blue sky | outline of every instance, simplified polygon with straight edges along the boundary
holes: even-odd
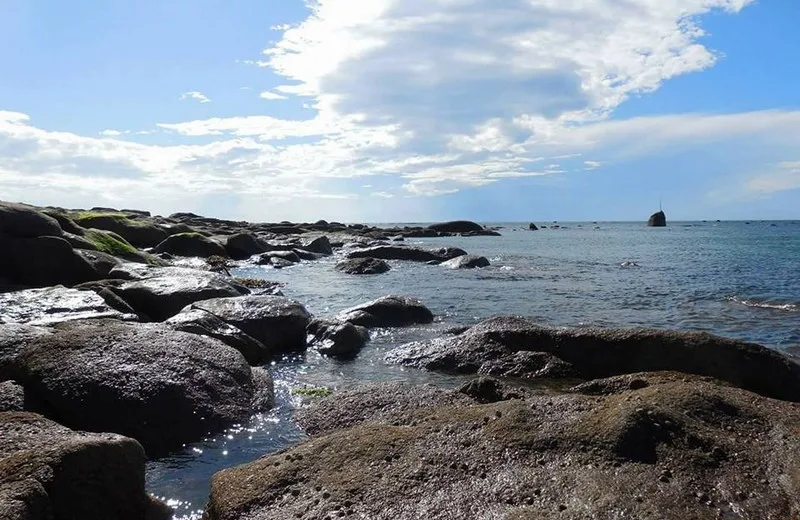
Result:
[[[641,220],[655,209],[661,196],[670,219],[800,219],[800,11],[796,0],[419,0],[319,0],[243,1],[11,0],[0,7],[0,199],[74,207],[97,206],[136,207],[162,213],[182,210],[249,220],[419,221],[458,218],[482,220]]]

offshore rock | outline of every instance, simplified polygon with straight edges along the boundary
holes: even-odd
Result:
[[[666,217],[664,211],[660,211],[650,216],[647,226],[651,227],[666,227]]]
[[[425,324],[433,322],[433,314],[420,300],[406,296],[399,296],[389,295],[351,308],[341,312],[337,319],[341,321],[346,321],[356,325],[369,328],[382,327],[400,327],[417,324]]]
[[[358,326],[348,322],[315,319],[310,322],[307,328],[307,332],[311,338],[311,343],[321,354],[331,357],[351,358],[357,354],[370,338],[368,330],[364,327]]]
[[[419,262],[442,262],[468,254],[460,248],[443,248],[435,250],[430,250],[414,247],[408,247],[396,245],[382,245],[353,251],[347,254],[347,258],[375,258],[387,260],[405,260]]]
[[[386,261],[373,258],[354,258],[344,260],[336,264],[335,269],[346,274],[357,275],[364,275],[381,274],[389,271],[391,267]]]
[[[468,269],[489,267],[490,263],[489,260],[482,256],[470,255],[463,255],[439,264],[452,269]]]

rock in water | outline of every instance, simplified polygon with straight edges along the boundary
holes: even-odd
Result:
[[[366,275],[379,274],[387,272],[391,269],[390,265],[384,260],[372,258],[355,258],[351,259],[346,259],[338,263],[335,267],[336,270],[347,274],[358,275]]]
[[[655,213],[649,218],[648,223],[649,227],[666,227],[666,217],[664,211],[660,211]]]
[[[31,396],[47,405],[43,411],[67,426],[82,430],[119,433],[137,439],[151,455],[159,454],[249,418],[254,413],[253,402],[262,401],[261,396],[272,392],[271,388],[261,388],[241,354],[217,340],[174,330],[160,324],[143,324],[106,320],[68,321],[47,329],[12,325],[0,326],[0,377],[17,380]]]
[[[135,440],[118,435],[103,433],[78,433],[33,413],[0,413],[0,518],[7,520],[81,519],[86,520],[165,520],[171,516],[165,506],[148,497],[145,491],[145,453]]]
[[[441,232],[454,233],[460,233],[479,232],[484,230],[484,227],[474,222],[468,221],[453,221],[449,222],[439,223],[428,226],[428,229]]]
[[[534,231],[538,230],[539,229],[536,225],[535,223],[529,223],[529,230]]]
[[[364,327],[358,326],[348,322],[315,319],[307,326],[307,331],[312,340],[312,344],[321,354],[332,357],[350,358],[356,355],[370,338],[368,330]]]
[[[470,255],[463,255],[439,264],[452,269],[468,269],[489,267],[490,263],[489,260],[482,256]]]
[[[342,321],[346,321],[356,325],[369,328],[376,327],[399,327],[417,324],[424,324],[433,322],[433,314],[420,300],[405,296],[395,296],[391,295],[379,298],[375,300],[346,310],[341,312],[338,319]]]

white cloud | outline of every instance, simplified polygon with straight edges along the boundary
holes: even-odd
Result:
[[[180,100],[195,100],[203,104],[212,102],[206,95],[201,92],[197,91],[190,91],[181,94]]]
[[[378,191],[380,192],[374,192],[370,194],[374,197],[375,197],[387,199],[390,199],[395,197],[395,195],[391,193],[383,191]]]
[[[757,175],[746,182],[746,188],[749,192],[762,195],[767,195],[784,191],[800,189],[800,161],[787,162],[786,161],[779,164],[771,171]]]
[[[593,170],[598,168],[602,166],[602,162],[596,161],[586,160],[588,161],[584,161],[585,170]]]
[[[130,131],[126,130],[122,131],[113,129],[106,129],[102,131],[101,130],[100,135],[108,137],[115,137],[130,133]]]
[[[286,96],[269,91],[262,91],[259,96],[261,99],[270,100],[284,100],[288,99],[287,96]]]

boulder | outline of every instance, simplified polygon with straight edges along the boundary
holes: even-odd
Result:
[[[428,390],[437,397],[422,397],[413,386],[399,391],[371,386],[365,390],[339,392],[312,405],[312,439],[248,464],[218,472],[212,479],[210,498],[204,517],[209,520],[309,518],[366,518],[380,520],[403,518],[502,518],[515,519],[654,518],[672,520],[695,518],[796,518],[800,510],[800,437],[791,434],[800,428],[800,411],[795,404],[768,399],[700,377],[666,373],[642,375],[650,381],[647,387],[598,396],[540,392],[525,398],[482,404],[444,390]]]
[[[327,236],[321,236],[309,241],[302,244],[302,249],[312,252],[328,256],[333,254],[333,250],[330,242]]]
[[[113,232],[119,235],[126,241],[135,247],[142,248],[154,247],[168,237],[167,233],[154,223],[130,218],[126,214],[98,211],[100,212],[82,212],[75,214],[74,220],[77,224],[86,229],[93,228]]]
[[[153,251],[157,253],[169,253],[178,256],[207,258],[213,256],[227,257],[228,254],[226,250],[220,243],[205,236],[199,233],[179,233],[168,237],[163,241],[156,245]]]
[[[163,321],[177,314],[186,306],[199,301],[218,298],[242,296],[249,293],[248,289],[235,283],[230,279],[211,272],[191,269],[171,267],[146,271],[146,277],[123,284],[112,290],[117,294],[136,311],[147,316],[156,321]]]
[[[4,324],[15,323],[37,325],[49,325],[65,321],[92,318],[102,318],[135,319],[135,316],[123,314],[111,307],[96,292],[65,288],[61,286],[46,288],[31,289],[0,294],[0,325]]]
[[[453,269],[468,269],[489,267],[490,263],[489,260],[482,256],[470,255],[463,255],[441,263],[442,266]]]
[[[52,236],[42,236],[34,238],[10,238],[0,234],[0,278],[5,278],[17,284],[34,287],[45,287],[59,284],[69,286],[100,278],[91,264],[79,255],[65,239]]]
[[[539,228],[534,223],[530,223],[529,226],[529,230],[534,231],[538,230]]]
[[[302,260],[297,253],[292,250],[278,250],[274,251],[269,251],[259,255],[259,259],[255,262],[261,265],[277,264],[281,264],[281,267],[286,266],[285,263],[291,264],[298,263]],[[276,259],[285,261],[283,263],[273,261]]]
[[[331,357],[351,358],[355,356],[370,339],[368,330],[364,327],[358,326],[351,323],[331,320],[314,319],[309,323],[307,330],[313,347],[322,354]]]
[[[42,213],[55,219],[58,223],[61,229],[66,233],[82,236],[85,230],[74,222],[64,210],[56,208],[44,208],[40,210]]]
[[[0,235],[4,235],[15,238],[34,238],[44,236],[61,236],[62,230],[57,220],[43,213],[32,207],[20,204],[4,202],[0,202]]]
[[[140,445],[132,439],[113,434],[76,432],[33,413],[0,413],[0,517],[6,520],[39,520],[62,519],[103,520],[166,520],[170,517],[168,508],[148,496],[145,490],[145,454]]]
[[[24,411],[26,407],[25,391],[21,385],[13,381],[2,381],[0,384],[0,412]]]
[[[484,227],[474,222],[461,220],[463,221],[454,221],[434,224],[427,227],[430,229],[438,232],[453,233],[458,233],[479,232],[484,230]]]
[[[262,253],[268,250],[266,243],[251,233],[238,233],[228,237],[225,244],[225,250],[230,257],[236,260],[243,260],[257,254]]]
[[[344,260],[336,264],[335,269],[346,274],[357,275],[366,275],[379,274],[387,272],[391,269],[387,261],[373,258],[354,258]]]
[[[383,245],[352,251],[347,254],[347,258],[375,258],[387,260],[406,260],[420,262],[443,262],[467,254],[466,252],[458,248],[443,248],[435,250],[430,250],[414,247],[408,247],[396,245]]]
[[[156,261],[152,256],[141,252],[129,243],[122,237],[114,232],[95,229],[89,229],[84,232],[82,239],[92,244],[92,249],[115,257],[124,259],[131,262],[142,263],[148,263]],[[86,249],[82,247],[76,247],[80,249]]]
[[[212,314],[203,310],[189,307],[165,322],[165,324],[177,330],[212,337],[239,351],[250,365],[261,365],[270,359],[271,352],[264,344],[235,327],[221,320]]]
[[[159,454],[246,419],[256,411],[251,404],[273,390],[257,387],[247,362],[237,351],[214,339],[173,330],[160,324],[136,324],[114,320],[68,321],[38,332],[15,329],[0,334],[0,352],[7,352],[0,360],[0,374],[6,372],[36,398],[47,405],[47,415],[70,427],[90,431],[110,431],[132,437],[141,442],[150,455]]]
[[[338,320],[350,322],[355,325],[369,328],[380,327],[399,327],[417,324],[424,324],[433,322],[433,313],[419,300],[412,297],[388,295],[343,311],[339,315]]]
[[[307,347],[306,338],[306,328],[311,319],[311,314],[299,303],[282,296],[262,295],[251,295],[232,298],[218,298],[198,302],[192,305],[192,309],[198,309],[208,312],[224,322],[237,328],[264,344],[273,356],[280,353],[303,350]]]
[[[387,361],[420,368],[461,373],[485,373],[495,375],[521,375],[525,377],[551,376],[563,371],[568,375],[591,379],[644,371],[673,371],[708,376],[768,397],[800,402],[800,364],[780,353],[756,344],[718,337],[710,334],[647,329],[552,328],[539,326],[521,318],[493,318],[477,325],[459,335],[408,344],[387,353]],[[550,355],[543,357],[524,353],[544,353]],[[506,374],[503,367],[511,368],[513,373]]]
[[[291,250],[302,260],[309,261],[315,261],[330,255],[326,255],[319,253],[317,253],[300,249],[295,249]]]
[[[666,217],[664,211],[660,211],[650,216],[647,226],[651,227],[666,227]]]

